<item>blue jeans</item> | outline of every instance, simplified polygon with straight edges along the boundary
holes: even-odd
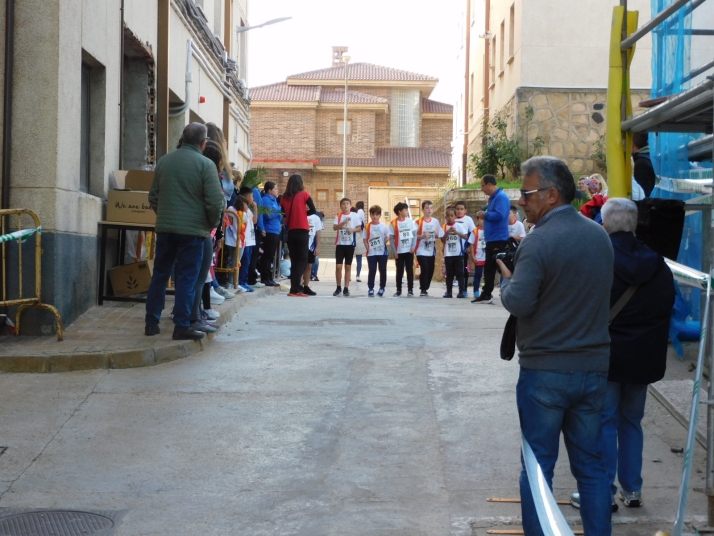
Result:
[[[146,325],[158,325],[165,305],[166,286],[173,270],[175,279],[175,293],[174,316],[173,320],[176,327],[187,329],[190,325],[190,318],[193,305],[196,284],[203,257],[204,238],[170,233],[157,233],[153,275],[147,296],[145,321]]]
[[[558,456],[560,435],[562,430],[569,457],[572,475],[576,478],[581,501],[580,511],[585,531],[588,535],[607,536],[611,534],[611,498],[604,463],[599,450],[602,412],[606,393],[607,372],[561,372],[521,368],[517,388],[517,404],[522,433],[530,444],[551,490],[554,469]],[[543,534],[530,488],[526,471],[523,465],[520,481],[523,525],[526,536],[539,536]]]
[[[243,253],[241,261],[241,265],[239,271],[239,286],[248,286],[249,272],[253,250],[254,246],[248,246],[243,249]]]
[[[193,305],[191,317],[191,323],[200,320],[201,302],[203,288],[209,272],[213,255],[213,240],[210,236],[203,239],[203,255],[198,276],[197,277],[194,293]]]
[[[614,382],[608,382],[602,417],[602,430],[601,449],[605,464],[612,496],[617,492],[617,488],[614,484],[616,473],[620,484],[624,491],[629,492],[641,491],[642,485],[642,455],[644,442],[641,421],[644,415],[646,398],[648,385],[630,384]]]
[[[315,257],[315,261],[312,266],[311,275],[312,277],[316,277],[318,276],[319,264],[319,256]]]
[[[479,266],[477,265],[474,269],[473,284],[473,288],[474,294],[477,294],[479,291],[480,282],[482,277],[483,271],[483,265]]]

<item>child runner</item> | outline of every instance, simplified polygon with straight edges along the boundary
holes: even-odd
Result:
[[[433,203],[427,199],[421,204],[423,217],[416,221],[417,229],[417,233],[416,254],[418,263],[420,267],[420,296],[427,297],[434,271],[436,250],[436,239],[443,237],[443,229],[436,218],[432,218],[433,210]]]
[[[312,267],[319,253],[321,233],[323,226],[319,213],[308,216],[308,223],[310,227],[309,231],[308,256],[308,263],[303,278],[303,293],[313,297],[316,293],[309,288],[309,284],[311,277]]]
[[[510,208],[508,230],[509,236],[519,242],[525,238],[526,234],[525,228],[522,222],[520,222],[518,216],[519,216],[517,207],[511,206]]]
[[[456,277],[458,282],[459,292],[456,298],[467,298],[465,287],[464,272],[464,246],[473,242],[474,238],[473,233],[467,233],[466,227],[464,223],[457,221],[455,209],[448,208],[445,213],[446,219],[446,223],[443,228],[445,234],[441,239],[444,244],[444,261],[446,269],[446,291],[443,298],[453,298],[452,291],[454,277]]]
[[[367,250],[368,274],[368,297],[374,297],[374,286],[377,269],[379,269],[380,281],[378,296],[383,297],[386,285],[386,275],[388,256],[387,244],[389,240],[389,229],[385,224],[380,222],[382,211],[381,206],[375,205],[369,208],[371,222],[366,225],[364,232],[364,244]]]
[[[394,206],[394,213],[397,217],[392,221],[389,227],[389,233],[395,256],[396,268],[396,284],[397,290],[394,295],[395,298],[401,296],[402,286],[402,279],[405,269],[407,274],[408,296],[413,298],[413,282],[414,278],[413,267],[417,227],[413,220],[408,217],[408,204],[401,202]]]
[[[348,287],[350,280],[352,259],[353,259],[356,243],[355,233],[361,229],[361,225],[357,214],[350,211],[351,205],[351,200],[347,198],[343,198],[340,202],[341,213],[336,216],[333,226],[334,230],[338,231],[336,237],[336,249],[335,253],[336,263],[336,290],[332,296],[338,296],[342,293],[345,297],[350,295]],[[344,290],[341,285],[342,279],[343,263],[344,265]]]
[[[249,207],[244,215],[244,222],[246,226],[244,251],[239,272],[239,285],[247,292],[253,292],[254,290],[249,284],[249,270],[254,247],[256,244],[256,236],[255,225],[258,220],[258,213],[257,206],[253,198],[253,189],[246,187],[242,187],[239,194],[247,200]]]
[[[484,214],[479,214],[477,217],[477,226],[473,233],[475,237],[471,250],[474,267],[473,286],[474,289],[473,294],[474,298],[479,297],[479,292],[480,282],[482,275],[486,257],[485,250],[485,234],[483,228],[485,218]],[[471,303],[475,303],[473,299]]]
[[[467,235],[470,236],[476,226],[471,217],[467,215],[468,210],[465,201],[458,201],[455,203],[456,221],[464,224],[467,230]],[[467,281],[468,278],[468,262],[469,258],[468,247],[464,242],[464,274]],[[464,298],[468,297],[467,293],[465,293]]]
[[[356,263],[356,281],[361,282],[360,276],[362,265],[362,257],[366,252],[363,247],[364,241],[364,230],[366,222],[364,207],[364,202],[358,200],[353,211],[357,213],[360,223],[360,232],[357,233],[356,238],[356,242],[357,242],[355,251]]]

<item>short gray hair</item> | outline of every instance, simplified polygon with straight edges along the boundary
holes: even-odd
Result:
[[[624,198],[610,198],[603,206],[601,210],[601,215],[604,226],[608,234],[619,232],[630,232],[634,234],[637,226],[638,214],[638,209],[636,204],[631,200]]]
[[[559,193],[560,199],[566,204],[571,203],[575,196],[576,189],[574,179],[566,164],[562,161],[556,158],[548,156],[537,156],[529,159],[521,164],[521,171],[524,177],[530,175],[535,174],[540,178],[538,183],[540,188],[555,188]]]
[[[184,129],[182,135],[182,140],[183,144],[187,144],[199,147],[203,141],[207,138],[207,129],[205,125],[197,122],[194,122],[187,125]]]

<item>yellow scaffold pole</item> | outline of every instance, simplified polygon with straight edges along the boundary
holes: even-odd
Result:
[[[634,46],[627,51],[626,62],[623,62],[623,53],[620,46],[621,41],[637,29],[639,12],[635,11],[626,11],[625,6],[615,6],[613,10],[611,33],[607,101],[608,105],[606,125],[606,157],[608,173],[608,189],[610,197],[619,197],[632,198],[631,133],[622,133],[620,125],[622,121],[632,114],[629,70],[635,50]],[[626,31],[623,33],[623,21],[626,13],[627,19]]]

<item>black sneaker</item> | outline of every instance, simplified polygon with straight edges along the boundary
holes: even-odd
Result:
[[[340,296],[341,292],[342,294],[342,289],[339,285],[337,288],[336,286],[336,290],[337,291],[333,292],[333,296]]]
[[[453,298],[453,296],[451,292],[445,292],[443,296],[443,298]]]
[[[401,290],[394,292],[393,298],[394,297],[401,297],[402,292],[401,291]]]
[[[345,287],[343,290],[343,296],[348,297],[350,296],[350,293],[348,287]]]
[[[414,293],[413,290],[409,290],[407,294],[408,297],[414,297]]]
[[[204,333],[190,328],[183,328],[175,327],[172,338],[175,340],[200,340],[204,338]]]
[[[483,294],[481,294],[477,297],[475,298],[470,302],[475,303],[479,303],[492,304],[493,300],[491,296],[487,296]]]
[[[309,296],[314,296],[317,294],[307,286],[303,286],[302,291],[305,294]]]
[[[460,292],[457,294],[457,298],[462,298],[460,299],[468,298],[468,294],[464,291],[465,292]]]
[[[145,328],[145,335],[148,336],[160,335],[160,330],[159,325],[146,325]]]
[[[427,297],[428,295],[427,291],[422,290],[420,294],[420,297]]]

